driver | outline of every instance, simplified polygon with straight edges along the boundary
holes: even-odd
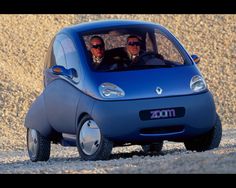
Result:
[[[142,54],[141,47],[141,40],[138,36],[134,35],[131,35],[127,37],[125,47],[117,49],[112,56],[113,56],[116,61],[113,62],[119,62],[114,64],[114,67],[120,69],[125,68],[130,66],[135,65],[136,61],[138,58],[138,56]]]
[[[115,50],[116,51],[110,53],[110,55],[113,59],[114,64],[111,66],[110,70],[121,69],[136,65],[139,56],[143,54],[145,52],[141,50],[141,40],[138,36],[134,35],[129,35],[126,40],[126,42],[125,47],[119,48]]]
[[[140,54],[140,50],[141,42],[138,36],[133,35],[129,35],[131,36],[127,37],[126,50],[128,57],[130,61],[130,65],[131,64],[135,63],[135,59],[137,59],[137,58]]]
[[[141,49],[141,41],[139,37],[135,35],[130,35],[128,38],[127,36],[126,51],[129,58],[129,62],[128,66],[143,65],[145,65],[147,62],[143,59],[141,59],[141,56],[144,56],[146,53],[147,55],[149,54],[156,58],[163,60],[164,59],[162,55],[158,54],[156,54],[153,52],[149,52],[149,53],[142,50]]]

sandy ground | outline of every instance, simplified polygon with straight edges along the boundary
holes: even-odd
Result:
[[[0,15],[0,26],[1,30],[0,39],[0,72],[1,76],[0,83],[0,173],[97,173],[236,173],[236,156],[235,150],[236,126],[236,23],[236,15],[167,15],[124,15],[99,15],[95,14],[91,15],[83,14],[85,15]],[[219,148],[211,151],[198,153],[186,151],[182,144],[171,143],[167,142],[164,147],[163,154],[159,156],[144,156],[139,146],[116,148],[113,151],[112,159],[108,161],[88,162],[80,161],[76,148],[64,148],[57,146],[53,146],[51,159],[47,162],[31,163],[28,158],[26,150],[26,131],[24,127],[24,119],[30,105],[42,91],[42,74],[44,57],[51,39],[55,33],[65,26],[89,21],[105,19],[115,19],[117,18],[150,21],[162,24],[170,30],[181,42],[190,53],[198,54],[201,58],[201,62],[199,68],[204,76],[209,88],[213,93],[217,109],[222,121],[223,127],[223,133],[222,142]]]
[[[106,161],[81,161],[76,148],[74,147],[64,147],[57,145],[52,145],[51,158],[46,162],[40,162],[34,163],[28,160],[28,154],[26,150],[9,151],[0,153],[0,172],[6,174],[16,173],[25,174],[31,173],[36,174],[96,174],[119,174],[192,174],[236,174],[236,139],[235,141],[236,130],[229,129],[223,133],[223,138],[220,147],[216,149],[204,152],[194,152],[186,151],[182,143],[166,142],[160,155],[145,155],[142,151],[140,146],[130,146],[113,148],[111,159]]]

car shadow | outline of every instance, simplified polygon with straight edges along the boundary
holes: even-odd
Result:
[[[119,153],[115,153],[111,154],[110,159],[110,160],[114,159],[118,159],[123,158],[123,159],[127,158],[131,158],[135,156],[140,157],[144,157],[148,156],[152,157],[157,156],[164,156],[168,154],[171,154],[185,152],[186,150],[184,149],[172,149],[168,150],[164,150],[158,153],[157,152],[147,153],[143,152],[142,150],[138,151],[134,151],[127,153],[128,152]]]

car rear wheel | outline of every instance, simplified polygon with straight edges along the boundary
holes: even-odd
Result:
[[[33,162],[42,161],[46,161],[49,159],[50,155],[51,145],[50,140],[49,140],[41,135],[37,130],[33,129],[27,128],[27,147],[29,156],[31,161]]]
[[[82,160],[105,160],[109,159],[113,147],[113,143],[104,137],[101,132],[99,127],[96,123],[90,116],[86,115],[86,116],[82,118],[77,129],[77,136],[76,134],[77,142],[77,148],[79,153]]]
[[[158,154],[161,152],[163,145],[163,141],[161,141],[159,142],[154,143],[147,145],[142,145],[142,148],[145,154],[153,153]]]
[[[221,140],[222,134],[222,127],[220,118],[217,113],[216,115],[216,119],[214,127],[206,134],[203,135],[191,140],[185,141],[184,144],[187,150],[196,151],[201,152],[199,151],[204,151],[216,148],[219,146]]]

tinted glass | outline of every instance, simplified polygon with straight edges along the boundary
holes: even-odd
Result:
[[[55,62],[57,65],[61,65],[65,67],[67,67],[66,64],[66,60],[63,48],[62,47],[62,46],[59,41],[56,40],[53,45],[53,54],[55,58]]]
[[[64,37],[60,40],[63,49],[68,69],[73,68],[75,69],[77,73],[77,77],[74,77],[73,80],[75,81],[79,81],[80,73],[79,63],[80,63],[79,57],[76,49],[74,45],[72,40],[68,37],[65,35],[62,36]]]
[[[120,28],[109,28],[101,30],[94,32],[88,32],[83,34],[82,38],[84,41],[85,46],[87,50],[88,60],[91,68],[96,71],[118,71],[139,70],[148,69],[167,68],[171,68],[179,66],[185,66],[191,64],[186,59],[187,55],[181,46],[170,33],[162,28],[146,25],[148,26],[128,26]],[[103,59],[98,61],[93,55],[93,51],[91,48],[90,40],[93,36],[97,36],[101,37],[104,41],[105,45],[105,54]],[[139,52],[133,55],[131,52],[133,50],[130,48],[138,48]],[[130,36],[136,36],[139,40],[133,39],[130,42],[128,38]],[[95,64],[101,62],[107,66],[102,66]],[[126,51],[131,50],[128,52]]]

